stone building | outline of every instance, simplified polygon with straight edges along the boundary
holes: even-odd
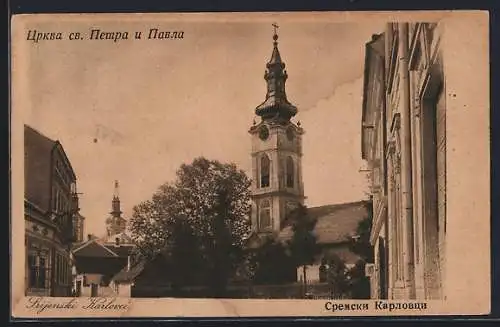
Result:
[[[251,217],[253,232],[249,239],[249,248],[257,248],[269,237],[285,241],[291,237],[293,233],[287,219],[291,211],[303,204],[305,199],[302,170],[302,139],[305,132],[300,123],[291,121],[299,111],[288,99],[285,88],[288,75],[278,47],[278,37],[275,32],[271,58],[267,63],[264,78],[267,84],[266,100],[255,108],[255,114],[260,117],[260,121],[253,124],[249,131],[251,138],[252,180],[252,206]],[[345,261],[348,267],[354,265],[360,258],[349,250],[348,243],[355,234],[359,223],[368,216],[364,200],[351,203],[331,204],[308,208],[308,217],[316,222],[313,231],[323,252],[308,269],[310,273],[306,278],[308,283],[324,282],[319,273],[323,257],[326,252],[334,252]],[[297,272],[297,281],[302,280],[302,274]]]
[[[390,23],[382,35],[375,35],[366,45],[363,106],[362,110],[362,157],[369,163],[372,187],[374,216],[371,240],[375,253],[375,263],[368,271],[371,279],[372,297],[396,299],[442,299],[446,297],[445,288],[447,210],[446,205],[447,154],[446,129],[445,72],[443,68],[443,57],[440,45],[442,40],[442,25],[435,23]]]
[[[24,202],[25,214],[25,246],[26,252],[25,275],[25,295],[54,296],[71,296],[71,273],[70,250],[71,244],[76,241],[78,236],[73,224],[79,212],[78,197],[76,186],[76,175],[61,143],[47,137],[29,126],[24,125],[25,176],[25,198]]]

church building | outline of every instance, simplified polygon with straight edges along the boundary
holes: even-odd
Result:
[[[288,212],[304,202],[304,194],[301,165],[302,155],[302,136],[304,132],[299,123],[295,124],[291,120],[298,112],[297,108],[288,101],[285,89],[285,85],[288,75],[278,49],[278,36],[274,34],[273,51],[264,76],[267,83],[267,92],[265,101],[255,109],[255,114],[261,117],[261,121],[250,128],[250,133],[252,140],[252,178],[254,182],[252,186],[253,207],[252,214],[252,222],[259,233],[268,233],[281,230],[282,223]]]
[[[122,216],[119,194],[119,184],[117,180],[115,182],[114,192],[112,202],[112,212],[111,210],[110,215],[106,220],[106,225],[107,237],[115,235],[119,235],[126,231],[126,220]]]
[[[266,66],[264,77],[267,84],[266,99],[255,110],[255,114],[260,117],[260,122],[255,122],[249,131],[251,138],[252,180],[252,210],[251,217],[253,232],[249,239],[249,246],[256,249],[269,237],[277,238],[283,242],[291,238],[293,232],[286,219],[290,212],[300,205],[304,205],[305,200],[302,167],[302,141],[304,130],[299,122],[295,123],[291,120],[298,114],[298,108],[288,100],[285,88],[288,75],[278,47],[278,36],[275,31],[273,38],[273,48],[271,57]],[[319,273],[322,259],[326,251],[334,251],[348,266],[353,266],[360,258],[349,250],[348,245],[355,235],[359,223],[369,215],[366,200],[349,203],[332,204],[308,209],[308,216],[316,222],[314,229],[317,241],[323,250],[316,263],[310,267],[306,282],[324,282]],[[303,277],[297,272],[297,281]]]
[[[88,235],[88,239],[84,242],[73,246],[72,255],[74,265],[73,270],[73,277],[74,289],[76,296],[116,296],[116,290],[109,285],[112,277],[123,269],[130,266],[130,257],[135,245],[126,231],[126,221],[122,214],[119,195],[119,186],[118,181],[115,181],[115,187],[112,202],[112,209],[109,216],[106,220],[106,236],[99,238],[92,235]]]

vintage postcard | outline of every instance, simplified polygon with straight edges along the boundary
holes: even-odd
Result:
[[[12,315],[17,318],[73,317],[331,317],[340,316],[486,314],[490,312],[489,13],[475,11],[437,12],[359,12],[132,14],[47,14],[17,15],[12,18],[11,50],[12,274]]]

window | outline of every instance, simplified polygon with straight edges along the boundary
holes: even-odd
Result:
[[[264,200],[260,203],[259,222],[259,230],[263,230],[267,229],[271,227],[271,205],[269,200]]]
[[[56,189],[54,186],[52,189],[52,210],[54,211],[56,210],[56,206],[57,202],[56,204],[57,194]]]
[[[38,271],[37,263],[37,259],[35,255],[31,254],[28,255],[29,276],[29,288],[33,288],[37,286]]]
[[[87,278],[84,274],[83,279],[83,285],[84,287],[88,287],[89,285],[87,279]]]
[[[293,188],[294,186],[294,163],[292,158],[291,157],[287,157],[286,164],[286,186],[290,188]]]
[[[76,295],[77,297],[81,296],[82,281],[81,283],[81,281],[77,281],[76,286]]]
[[[49,288],[49,283],[50,272],[48,266],[48,260],[46,256],[39,254],[32,253],[28,254],[29,274],[29,288]]]
[[[62,283],[62,279],[61,264],[61,256],[58,254],[56,254],[55,259],[55,274],[56,280],[57,282]]]
[[[270,161],[267,155],[263,155],[261,158],[261,174],[260,183],[262,188],[267,187],[269,187],[270,183]]]
[[[46,283],[45,283],[47,279],[46,270],[46,258],[42,257],[40,257],[39,260],[39,274],[38,287],[40,288],[44,288],[46,287]]]

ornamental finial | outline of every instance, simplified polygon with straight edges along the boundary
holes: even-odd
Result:
[[[274,33],[273,37],[274,43],[277,43],[278,38],[277,31],[277,29],[280,27],[275,23],[272,24],[272,25],[274,29]]]

